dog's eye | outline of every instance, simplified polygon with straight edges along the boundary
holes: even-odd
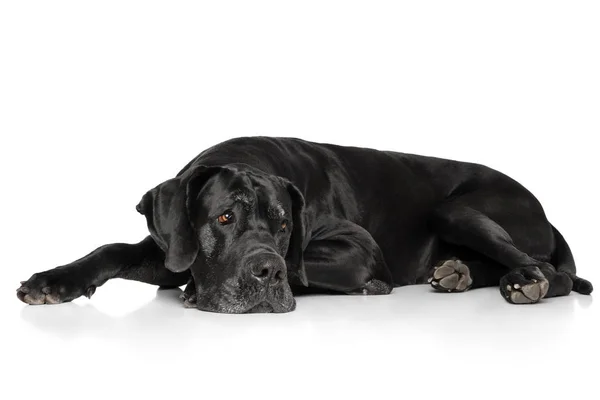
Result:
[[[232,211],[228,210],[219,216],[217,220],[222,225],[226,225],[233,222],[234,220],[234,215]]]
[[[283,232],[286,230],[288,222],[287,220],[283,220],[281,224],[281,228],[280,231]]]

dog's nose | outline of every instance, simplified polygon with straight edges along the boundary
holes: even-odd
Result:
[[[285,269],[285,264],[279,255],[265,255],[263,256],[258,256],[249,261],[249,268],[253,277],[264,284],[270,283],[272,285],[282,282],[285,276],[284,267]]]

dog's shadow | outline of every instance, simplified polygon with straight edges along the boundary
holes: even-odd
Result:
[[[182,289],[172,289],[166,290],[158,289],[155,298],[146,304],[132,312],[121,316],[112,316],[97,309],[92,302],[81,304],[74,302],[55,305],[31,306],[25,306],[21,312],[21,318],[37,328],[45,331],[54,333],[62,337],[77,336],[84,336],[88,333],[94,335],[100,332],[110,333],[122,328],[133,329],[140,327],[157,328],[165,327],[181,319],[185,310],[179,297],[182,293]],[[153,320],[161,321],[154,326]]]
[[[348,330],[382,332],[398,334],[408,331],[426,332],[434,340],[446,340],[450,337],[461,338],[465,335],[478,334],[488,331],[503,335],[538,338],[543,332],[547,340],[555,340],[566,334],[577,310],[591,306],[592,296],[575,295],[545,300],[540,305],[512,306],[501,299],[496,288],[477,289],[466,293],[439,295],[422,286],[397,288],[390,296],[347,296],[305,295],[297,296],[298,307],[296,311],[285,314],[256,314],[234,315],[210,313],[184,308],[180,299],[181,289],[157,290],[155,298],[132,312],[117,317],[103,312],[90,303],[70,303],[48,306],[25,306],[21,312],[21,318],[38,329],[64,339],[98,337],[136,346],[144,342],[150,345],[166,338],[176,339],[178,347],[185,347],[199,338],[206,339],[237,341],[276,333],[303,332],[309,336],[329,335]]]
[[[157,289],[153,299],[131,312],[121,315],[114,315],[101,311],[93,302],[83,299],[83,303],[78,301],[54,305],[24,306],[20,315],[22,320],[41,331],[66,339],[92,337],[100,337],[139,344],[143,340],[151,341],[166,337],[175,337],[179,346],[188,341],[197,340],[199,336],[204,339],[216,336],[221,339],[231,336],[238,337],[249,331],[265,330],[276,325],[291,323],[290,327],[301,322],[302,318],[293,318],[295,313],[279,314],[221,314],[201,311],[184,307],[181,299],[182,289]]]

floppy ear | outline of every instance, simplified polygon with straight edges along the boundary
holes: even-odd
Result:
[[[303,257],[303,252],[304,250],[303,243],[305,235],[305,228],[303,216],[305,203],[303,195],[295,185],[290,182],[287,182],[287,188],[292,200],[292,222],[293,226],[287,254],[286,257],[289,261],[289,263],[292,268],[287,272],[291,273],[291,277],[299,279],[304,286],[308,286],[308,280],[306,274]]]
[[[166,181],[146,193],[136,207],[137,211],[146,216],[148,227],[155,242],[165,253],[165,267],[174,272],[181,272],[186,270],[194,263],[199,251],[199,242],[189,217],[190,213],[190,207],[188,199],[193,199],[207,180],[221,169],[217,167],[197,166],[177,177]]]

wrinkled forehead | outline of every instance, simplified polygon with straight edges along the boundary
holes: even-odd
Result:
[[[285,196],[286,191],[283,185],[276,177],[267,175],[262,176],[242,171],[233,171],[225,170],[212,177],[203,188],[201,197],[204,205],[210,209],[228,207],[235,205],[239,205],[248,210],[254,210],[258,207],[266,207],[270,218],[283,217],[289,204],[289,196]]]

